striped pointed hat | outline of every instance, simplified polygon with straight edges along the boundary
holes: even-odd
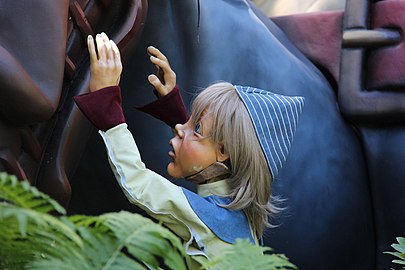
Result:
[[[274,179],[283,165],[290,149],[294,133],[297,127],[298,120],[304,105],[304,97],[296,96],[287,96],[275,94],[268,91],[246,86],[235,85],[236,91],[243,102],[251,118],[255,131],[264,154],[269,168],[273,178]]]

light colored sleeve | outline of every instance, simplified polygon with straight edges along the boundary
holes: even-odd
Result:
[[[198,217],[192,209],[182,189],[158,174],[146,168],[141,159],[139,151],[132,135],[127,128],[127,124],[123,123],[104,132],[99,131],[105,143],[110,165],[119,184],[130,202],[138,206],[144,210],[151,216],[162,222],[186,242],[186,251],[191,242],[195,241],[202,251],[204,249],[204,244],[201,239],[207,241],[214,236],[210,230]]]

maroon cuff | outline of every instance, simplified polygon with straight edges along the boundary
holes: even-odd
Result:
[[[146,105],[135,108],[143,112],[147,113],[156,118],[164,122],[168,125],[173,128],[177,123],[183,124],[188,121],[189,116],[186,109],[177,84],[170,93]]]
[[[125,119],[122,108],[121,103],[122,100],[121,95],[120,86],[111,86],[99,90],[94,92],[84,94],[74,97],[74,100],[79,108],[82,112],[94,126],[100,130],[105,131],[121,123],[125,123]]]

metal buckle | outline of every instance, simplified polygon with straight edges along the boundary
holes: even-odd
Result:
[[[402,41],[402,37],[400,32],[392,28],[369,29],[369,17],[371,5],[370,0],[347,0],[346,5],[343,22],[343,35],[338,96],[338,102],[342,113],[351,121],[357,123],[392,123],[405,122],[405,92],[398,91],[398,89],[366,89],[366,83],[365,58],[367,55],[367,50],[375,50],[380,49],[380,47],[396,45]],[[405,70],[402,71],[405,77]]]

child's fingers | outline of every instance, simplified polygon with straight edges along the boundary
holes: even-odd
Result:
[[[150,56],[150,61],[158,67],[158,71],[162,73],[159,75],[168,75],[174,73],[170,66],[170,64],[166,56],[162,53],[156,48],[152,46],[149,46],[148,48],[148,52]]]
[[[152,55],[151,57],[150,55],[150,61],[161,69],[162,69],[163,72],[166,73],[172,72],[171,68],[168,62],[160,59]]]
[[[113,61],[114,59],[114,52],[113,52],[111,44],[109,39],[107,35],[103,32],[101,35],[104,44],[106,49],[106,60],[111,61],[109,60]]]
[[[161,96],[165,96],[168,92],[168,91],[165,86],[164,86],[156,75],[152,74],[148,76],[148,80],[151,85],[155,88],[160,95]]]
[[[96,37],[97,48],[99,60],[106,60],[107,58],[106,51],[106,47],[104,43],[104,41],[101,35],[99,34],[97,34]]]
[[[152,46],[149,46],[147,50],[149,54],[150,55],[162,60],[163,61],[169,63],[169,62],[166,56],[158,49]]]
[[[150,56],[150,60],[157,68],[157,75],[150,75],[148,78],[149,82],[154,86],[161,96],[164,96],[170,92],[174,87],[176,83],[176,75],[171,68],[168,60],[164,54],[160,52],[156,47],[149,46],[147,50]]]
[[[95,46],[93,37],[90,35],[89,34],[87,41],[89,54],[90,58],[90,62],[93,63],[97,61],[97,55],[95,50]]]
[[[148,76],[148,80],[151,85],[159,92],[159,90],[157,89],[159,89],[163,86],[162,84],[156,75],[152,74]]]
[[[165,83],[164,80],[164,73],[162,69],[158,66],[156,66],[157,70],[156,72],[156,76],[160,79],[163,84]]]
[[[110,42],[112,49],[114,53],[114,58],[116,62],[117,65],[119,63],[121,66],[121,61],[120,52],[118,48],[118,47],[113,40],[110,40]]]

